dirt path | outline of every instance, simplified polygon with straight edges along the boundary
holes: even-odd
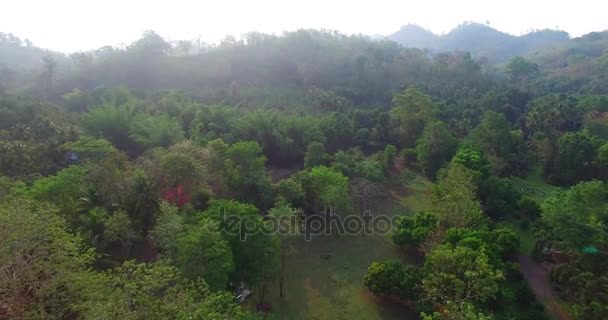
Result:
[[[535,262],[528,256],[520,254],[518,257],[522,273],[539,300],[544,306],[547,313],[555,320],[571,320],[572,318],[560,303],[552,289],[550,284],[549,273],[539,264]]]

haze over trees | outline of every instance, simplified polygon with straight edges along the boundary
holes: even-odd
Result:
[[[313,240],[328,247],[352,236],[372,245],[389,244],[392,258],[379,249],[374,262],[359,258],[355,247],[348,262],[333,270],[317,262],[305,271],[325,274],[340,285],[339,295],[348,295],[349,276],[357,276],[357,298],[364,286],[378,298],[365,303],[393,301],[426,319],[546,319],[552,310],[543,308],[519,263],[530,254],[553,265],[549,282],[576,318],[596,320],[604,318],[607,310],[608,194],[608,32],[595,32],[572,40],[561,31],[542,30],[515,38],[480,24],[465,24],[441,37],[409,25],[384,41],[320,30],[299,30],[277,35],[251,33],[207,47],[183,40],[171,43],[150,30],[132,44],[67,55],[42,49],[11,34],[0,34],[0,319],[256,319],[306,317],[289,313],[288,303],[312,304],[318,292],[294,292],[286,278],[302,275],[289,269],[288,258],[310,258],[295,239],[310,220],[323,221],[327,212],[343,218],[387,214],[396,222],[388,235],[346,235],[335,232]],[[267,231],[274,227],[297,230],[292,236]],[[339,309],[347,306],[322,297],[321,304]],[[428,200],[424,208],[412,202],[412,197]],[[289,217],[289,223],[275,224],[273,217]],[[327,318],[349,317],[338,309]],[[252,303],[239,304],[249,289]],[[333,259],[324,252],[321,262]]]

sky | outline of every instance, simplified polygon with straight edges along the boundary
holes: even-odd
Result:
[[[533,29],[558,28],[575,36],[608,29],[608,1],[604,0],[441,0],[352,0],[348,1],[326,0],[214,0],[24,0],[2,0],[0,15],[0,32],[11,33],[23,39],[27,38],[37,46],[64,52],[71,52],[95,49],[108,45],[129,44],[136,40],[147,30],[154,30],[169,41],[199,38],[206,43],[216,43],[227,35],[239,36],[251,31],[279,34],[284,31],[296,30],[302,28],[331,29],[347,34],[389,34],[398,30],[400,26],[410,23],[416,23],[436,33],[445,33],[464,21],[489,22],[490,26],[513,35],[519,35]]]

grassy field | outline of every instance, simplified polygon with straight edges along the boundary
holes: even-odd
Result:
[[[319,236],[308,242],[300,238],[292,240],[292,251],[287,260],[287,274],[284,288],[285,296],[280,299],[278,283],[271,290],[268,300],[272,304],[273,314],[277,319],[406,319],[418,319],[417,315],[401,304],[377,299],[363,287],[363,276],[372,261],[383,260],[399,260],[405,263],[411,262],[412,258],[408,258],[399,248],[393,245],[388,236],[382,235],[359,235],[357,236]],[[388,215],[405,214],[424,209],[428,205],[431,183],[416,173],[405,171],[391,177],[387,190],[387,197],[374,212]]]
[[[528,196],[536,201],[540,204],[543,200],[553,192],[559,189],[558,187],[548,184],[542,179],[540,167],[535,167],[529,174],[526,178],[514,177],[512,179],[514,185],[524,196]]]

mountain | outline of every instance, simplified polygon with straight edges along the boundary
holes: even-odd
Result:
[[[550,47],[565,43],[570,40],[568,32],[553,30],[544,30],[536,31],[520,36],[515,36],[502,32],[484,24],[474,23],[463,23],[444,35],[437,35],[419,26],[410,24],[403,27],[398,31],[386,37],[407,47],[423,48],[438,51],[449,51],[458,50],[471,52],[472,56],[479,57],[486,57],[490,63],[501,63],[516,55],[526,55]]]
[[[549,88],[555,91],[564,91],[569,88],[576,87],[580,88],[578,92],[589,93],[604,93],[608,87],[608,30],[601,32],[593,32],[546,50],[542,50],[529,55],[529,59],[538,64],[539,68],[546,76]]]
[[[385,38],[392,40],[403,45],[407,47],[418,48],[435,49],[438,36],[426,29],[418,25],[414,24],[407,24],[409,25],[402,26],[399,31]]]

